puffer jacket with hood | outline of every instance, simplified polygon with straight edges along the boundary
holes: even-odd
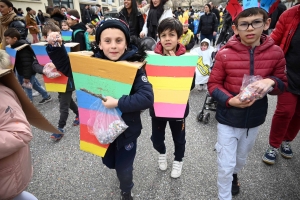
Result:
[[[239,36],[233,36],[218,52],[215,59],[215,63],[208,82],[208,89],[211,96],[218,102],[217,109],[216,118],[219,123],[238,128],[251,128],[256,127],[264,123],[267,114],[268,104],[267,95],[261,99],[255,101],[255,102],[251,107],[243,108],[231,107],[228,103],[229,100],[240,93],[240,88],[241,88],[244,75],[259,75],[263,78],[271,78],[275,83],[274,88],[269,94],[274,95],[278,95],[284,92],[287,84],[287,78],[284,72],[286,63],[283,52],[278,46],[274,45],[273,39],[268,36],[263,34],[261,37],[261,44],[252,49],[251,46],[246,46],[241,43]]]
[[[17,29],[20,34],[20,39],[26,40],[28,33],[28,29],[26,27],[26,23],[24,17],[16,16],[13,20],[9,25],[9,28],[13,28]]]
[[[70,27],[73,31],[72,38],[72,42],[76,42],[80,44],[80,51],[82,51],[86,50],[86,44],[84,34],[87,28],[86,27],[82,22],[80,22],[76,24],[75,25]],[[76,30],[80,30],[82,31],[77,32],[74,37],[74,34]]]
[[[218,24],[218,20],[215,14],[211,12],[210,13],[206,13],[200,17],[200,19],[197,33],[198,35],[201,31],[201,35],[202,34],[206,35],[213,34],[213,32],[217,32]]]

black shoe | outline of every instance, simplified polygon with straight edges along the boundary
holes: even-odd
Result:
[[[233,174],[233,176],[232,187],[231,192],[233,196],[238,194],[239,193],[239,189],[240,187],[238,181],[237,174]]]
[[[127,193],[125,192],[121,192],[121,200],[133,200],[133,197],[131,196],[131,192]]]
[[[46,98],[42,99],[43,100],[38,103],[39,104],[44,104],[48,102],[52,101],[52,99],[50,95]]]

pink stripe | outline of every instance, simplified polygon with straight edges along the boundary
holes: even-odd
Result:
[[[11,56],[10,55],[10,60],[13,65],[15,64],[15,58]]]
[[[40,65],[45,65],[47,63],[51,62],[50,58],[48,57],[50,56],[42,55],[38,55],[36,56],[38,61]]]
[[[79,110],[79,116],[80,124],[81,124],[87,125],[94,124],[95,120],[96,113],[98,116],[99,114],[103,116],[101,117],[104,119],[106,119],[111,121],[119,119],[117,117],[117,116],[112,115],[105,113],[97,112],[99,111],[90,110],[82,108],[78,108]]]
[[[180,104],[162,103],[154,103],[154,108],[156,117],[160,117],[175,118],[183,118],[184,116],[185,111],[186,107],[186,104]]]

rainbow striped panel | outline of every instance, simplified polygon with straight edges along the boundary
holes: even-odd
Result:
[[[61,31],[61,35],[63,40],[66,41],[71,41],[72,39],[72,35],[73,31]]]
[[[6,49],[5,49],[7,53],[10,57],[11,64],[14,66],[16,57],[17,50],[14,49],[9,46],[6,46]]]
[[[88,120],[95,120],[89,117],[92,114],[101,113],[112,118],[117,115],[106,110],[108,109],[96,109],[90,106],[99,99],[79,89],[83,88],[96,94],[101,94],[104,96],[111,96],[118,99],[119,98],[130,93],[136,74],[138,67],[132,65],[127,62],[115,62],[99,59],[78,53],[69,53],[75,85],[78,105],[79,109],[80,127],[80,149],[87,152],[103,157],[104,156],[109,145],[101,144],[93,134],[88,131],[92,129],[88,125]],[[122,113],[117,109],[120,115]]]
[[[59,72],[61,75],[62,76],[52,79],[47,78],[45,75],[43,75],[46,91],[51,92],[66,92],[67,83],[68,79],[65,75],[60,72]]]
[[[147,76],[150,83],[152,84],[154,93],[154,109],[156,117],[175,118],[183,118],[185,111],[194,75],[195,71],[195,68],[197,64],[198,56],[193,54],[187,53],[183,55],[179,56],[164,56],[157,54],[153,52],[148,52],[146,70]]]

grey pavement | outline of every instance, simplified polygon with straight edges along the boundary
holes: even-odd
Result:
[[[166,172],[159,171],[157,160],[159,155],[153,148],[150,140],[151,130],[151,123],[148,111],[142,113],[143,130],[138,142],[138,147],[134,167],[134,181],[135,185],[133,191],[135,200],[200,200],[217,199],[217,187],[216,183],[217,173],[216,153],[214,147],[217,136],[217,122],[214,118],[215,113],[211,112],[211,120],[205,125],[196,121],[196,117],[202,106],[206,93],[193,90],[190,96],[190,113],[186,120],[186,150],[181,178],[175,179],[170,178],[174,149],[169,127],[167,128],[166,141],[168,156],[168,168]],[[56,143],[51,141],[49,133],[33,128],[34,137],[31,143],[31,148],[34,171],[33,178],[27,190],[32,193],[40,200],[115,200],[120,198],[118,181],[114,170],[110,170],[103,165],[100,157],[79,150],[79,128],[71,126],[75,115],[70,111],[66,133],[62,140]],[[294,152],[294,158],[287,160],[280,156],[275,165],[269,166],[263,163],[261,158],[268,144],[269,129],[276,104],[276,97],[269,96],[269,109],[266,121],[261,127],[254,149],[250,154],[246,166],[239,175],[242,192],[232,199],[241,200],[293,200],[300,199],[300,141],[298,136],[292,144]],[[53,101],[44,105],[37,105],[37,101],[41,100],[41,96],[34,98],[34,104],[52,124],[57,125],[59,113],[57,94],[52,92]]]

